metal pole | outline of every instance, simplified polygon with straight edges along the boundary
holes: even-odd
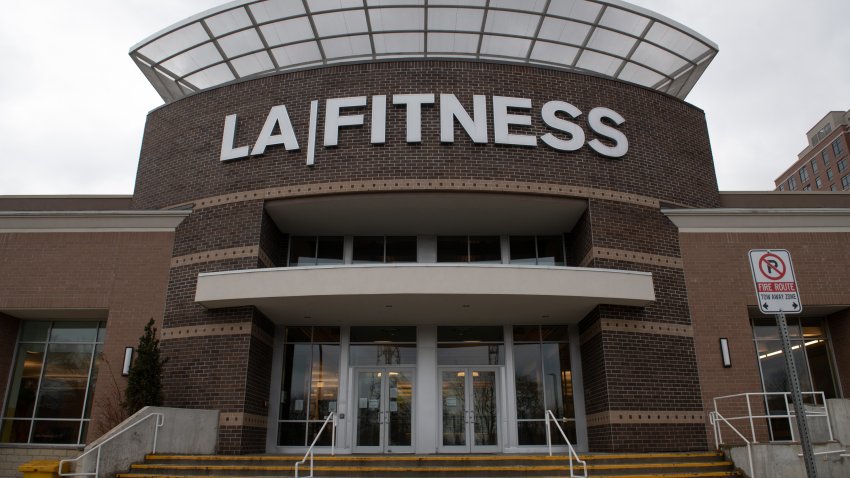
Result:
[[[776,317],[783,345],[783,350],[786,361],[786,372],[791,389],[792,397],[796,413],[796,418],[802,450],[808,477],[811,478],[817,478],[817,472],[813,449],[810,438],[805,410],[803,405],[801,389],[793,356],[789,336],[785,314],[780,312]]]

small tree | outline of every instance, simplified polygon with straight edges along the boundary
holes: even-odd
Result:
[[[122,405],[129,416],[146,406],[161,406],[163,401],[161,377],[163,365],[166,361],[161,358],[154,320],[152,318],[144,328],[144,333],[140,338],[135,358],[129,372],[128,381]]]

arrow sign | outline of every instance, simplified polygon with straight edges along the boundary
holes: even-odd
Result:
[[[790,313],[800,313],[802,309],[795,274],[791,260],[790,254],[787,250],[777,249],[756,249],[749,251],[749,259],[759,306],[761,312],[767,314]]]

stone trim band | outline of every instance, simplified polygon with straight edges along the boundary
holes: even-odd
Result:
[[[256,428],[267,428],[268,417],[261,415],[252,414],[243,412],[224,412],[219,414],[219,426],[222,427],[243,427],[241,426]]]
[[[221,336],[248,335],[252,335],[263,342],[269,345],[273,345],[273,338],[267,333],[251,322],[244,322],[240,323],[212,324],[190,326],[163,328],[160,333],[160,337],[162,341],[189,338]]]
[[[610,425],[633,424],[705,424],[705,414],[700,411],[606,411],[592,414],[587,416],[587,423],[588,427]]]
[[[171,268],[200,263],[222,260],[243,258],[252,257],[258,257],[258,246],[246,246],[226,249],[211,250],[193,254],[173,257],[171,260]]]
[[[393,180],[353,181],[296,185],[285,187],[260,189],[203,198],[169,206],[164,209],[192,206],[194,210],[245,201],[289,198],[347,193],[401,191],[462,191],[507,192],[608,200],[659,209],[661,200],[645,196],[602,189],[552,184],[510,181],[496,181],[461,179],[399,179]],[[669,201],[664,202],[674,204]]]
[[[639,333],[670,336],[689,337],[693,337],[693,328],[689,325],[673,324],[656,322],[640,321],[617,319],[601,319],[581,334],[579,343],[583,344],[603,331],[616,332]]]
[[[619,249],[597,247],[593,247],[585,256],[578,267],[588,267],[591,261],[596,258],[622,261],[649,265],[683,269],[683,264],[681,258],[652,254],[628,251]]]

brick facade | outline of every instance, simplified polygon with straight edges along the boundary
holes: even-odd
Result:
[[[751,248],[773,248],[790,250],[804,308],[817,316],[818,307],[850,303],[850,261],[845,254],[837,255],[836,251],[845,250],[850,240],[850,233],[683,233],[680,238],[686,278],[688,298],[692,316],[702,395],[705,409],[713,410],[712,399],[719,396],[750,392],[762,392],[762,387],[749,317],[758,316],[757,306],[747,254]],[[839,373],[847,373],[850,362],[847,346],[850,342],[850,329],[846,312],[828,317],[827,325],[833,342],[833,347]],[[732,364],[731,368],[724,368],[721,361],[719,340],[722,336],[728,338]],[[839,386],[843,385],[845,397],[848,391],[848,380],[844,379]],[[713,435],[709,429],[708,439],[713,442]]]
[[[0,262],[3,272],[0,276],[0,310],[17,309],[41,311],[79,309],[99,309],[106,313],[106,339],[97,377],[91,423],[88,430],[87,443],[111,428],[107,415],[117,407],[115,397],[127,383],[121,374],[125,346],[136,346],[147,321],[153,317],[159,326],[163,315],[166,284],[174,234],[165,232],[116,232],[109,233],[0,233]],[[0,333],[0,341],[12,340],[10,347],[2,343],[4,352],[13,350],[17,334]],[[0,327],[9,330],[17,326],[17,320],[0,316]],[[0,370],[4,377],[10,365],[2,366],[4,357],[0,357]]]
[[[675,229],[659,210],[661,203],[698,207],[717,207],[719,199],[703,113],[690,105],[654,91],[601,78],[530,67],[468,62],[423,61],[348,65],[277,75],[213,89],[175,102],[151,112],[146,125],[134,199],[135,208],[159,208],[191,204],[195,211],[177,230],[173,255],[183,261],[172,266],[164,324],[166,329],[252,322],[262,329],[274,327],[253,308],[207,310],[193,302],[197,273],[285,265],[287,235],[263,211],[263,198],[390,190],[424,191],[445,188],[551,194],[554,187],[565,197],[590,198],[588,210],[566,239],[570,247],[567,261],[572,265],[653,272],[658,300],[644,311],[600,307],[595,318],[691,325]],[[440,144],[439,105],[423,106],[421,144],[405,144],[405,109],[388,105],[386,145],[369,144],[370,107],[348,110],[365,115],[363,127],[340,128],[338,148],[322,148],[325,98],[404,93],[454,93],[470,111],[472,94],[532,98],[531,127],[513,127],[512,133],[541,135],[550,132],[539,117],[539,106],[554,99],[572,103],[585,113],[576,121],[593,140],[585,115],[594,107],[607,106],[627,118],[619,128],[629,139],[630,151],[622,160],[601,157],[586,146],[572,153],[556,151],[542,144],[529,148],[493,144],[492,116],[488,115],[489,144],[474,144],[456,123],[454,145]],[[624,410],[702,412],[692,338],[642,333],[618,333],[601,328],[583,347],[588,413],[610,414]],[[232,336],[165,338],[162,349],[170,359],[166,373],[166,394],[168,405],[216,408],[228,413],[265,416],[269,374],[265,367],[272,352],[263,341],[238,334]],[[219,158],[224,117],[232,113],[239,116],[235,145],[253,144],[272,105],[286,104],[301,149],[295,152],[272,146],[264,155],[222,163]],[[669,416],[635,424],[604,423],[589,429],[591,450],[656,450],[641,438],[648,431],[671,426]],[[264,451],[264,431],[241,422],[241,427],[222,423],[220,450],[228,453]],[[305,166],[309,100],[320,99],[319,134],[314,167]],[[687,424],[664,449],[705,449],[703,424]],[[641,257],[618,257],[635,252]],[[576,188],[573,195],[563,187]]]

